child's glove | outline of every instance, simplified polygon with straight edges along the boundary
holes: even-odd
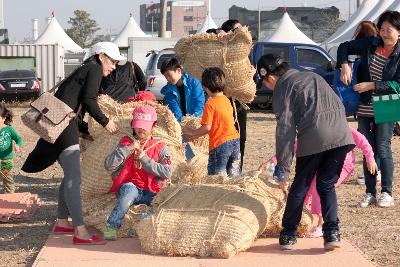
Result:
[[[275,167],[274,174],[274,178],[278,183],[280,188],[285,192],[286,192],[288,188],[288,184],[286,180],[286,177],[284,177],[284,174],[283,174],[279,165],[276,165]]]

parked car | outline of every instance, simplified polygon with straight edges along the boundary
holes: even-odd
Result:
[[[254,45],[249,56],[252,63],[255,67],[261,56],[269,53],[276,54],[282,57],[285,61],[289,63],[290,67],[302,71],[310,71],[320,74],[331,86],[333,82],[333,76],[335,63],[332,57],[322,48],[316,45],[307,44],[287,43],[257,42]],[[262,83],[257,77],[256,81],[257,87],[256,96],[252,104],[258,108],[265,109],[271,108],[272,102],[272,91],[262,85]]]
[[[146,90],[152,92],[155,96],[157,100],[161,101],[164,97],[160,92],[161,88],[167,84],[167,80],[165,78],[161,73],[160,69],[162,64],[165,60],[169,59],[175,56],[175,52],[172,48],[169,48],[158,51],[153,50],[146,55],[150,57],[146,68],[147,84]]]
[[[40,95],[41,89],[41,85],[40,78],[38,78],[32,70],[24,69],[18,69],[14,70],[0,71],[0,100],[7,101],[23,101],[36,98]]]

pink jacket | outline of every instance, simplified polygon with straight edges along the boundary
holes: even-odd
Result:
[[[353,128],[349,127],[353,137],[356,146],[361,150],[367,161],[374,159],[374,154],[373,150],[365,136]],[[304,203],[307,205],[309,201],[310,195],[312,199],[311,206],[311,210],[312,214],[316,214],[321,215],[321,208],[320,199],[316,189],[316,178],[315,175],[306,196]],[[347,153],[347,155],[339,178],[335,185],[336,186],[340,185],[340,184],[351,176],[353,172],[355,164],[355,154],[353,150]],[[274,155],[271,159],[273,160],[274,164],[276,164],[276,158]],[[294,147],[294,151],[296,152],[297,146],[295,143]]]

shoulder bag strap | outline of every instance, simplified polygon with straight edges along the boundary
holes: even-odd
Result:
[[[388,82],[390,86],[396,94],[400,97],[400,86],[398,82],[394,81],[388,81]]]
[[[136,93],[139,91],[138,85],[139,87],[135,72],[135,66],[133,62],[130,62],[131,66],[132,75],[132,79],[134,83],[134,89]]]
[[[52,93],[67,79],[77,72],[79,68],[83,66],[83,64],[81,65],[77,68],[70,74],[66,77],[60,81],[55,85],[48,91],[46,92],[51,93]]]
[[[81,65],[77,68],[70,74],[66,77],[60,81],[49,90],[48,93],[52,93],[67,79],[77,72],[78,69],[83,66],[83,64]],[[76,113],[75,117],[78,116],[82,108],[82,104],[80,104]]]

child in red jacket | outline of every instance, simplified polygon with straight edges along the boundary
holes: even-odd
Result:
[[[116,205],[108,218],[106,228],[103,234],[106,240],[115,240],[117,237],[117,229],[121,227],[122,221],[130,206],[134,205],[143,204],[150,205],[154,195],[162,189],[162,182],[166,179],[171,177],[172,173],[171,161],[167,147],[161,140],[153,137],[152,134],[157,118],[157,113],[153,107],[146,105],[142,105],[134,109],[132,122],[133,136],[126,136],[122,137],[116,149],[109,155],[105,158],[105,168],[112,172],[113,185],[109,191],[117,193],[118,197]]]

